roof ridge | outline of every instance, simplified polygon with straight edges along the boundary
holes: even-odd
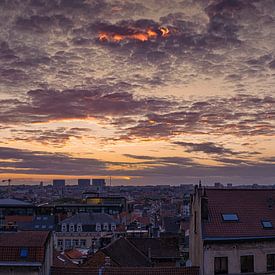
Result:
[[[128,243],[133,247],[136,249],[134,250],[137,250],[140,254],[146,258],[146,260],[148,260],[151,264],[151,262],[148,256],[146,255],[134,245],[131,241],[126,238],[125,238]]]

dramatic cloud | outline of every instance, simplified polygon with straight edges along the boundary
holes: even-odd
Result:
[[[45,166],[45,174],[56,173],[72,175],[79,169],[84,173],[95,170],[103,175],[109,175],[109,168],[117,174],[141,177],[139,183],[167,182],[160,179],[166,175],[178,175],[170,183],[193,181],[193,177],[226,177],[237,175],[236,182],[244,181],[250,172],[261,182],[268,175],[275,180],[270,169],[274,157],[275,101],[274,97],[275,77],[275,0],[173,0],[169,1],[143,0],[25,0],[2,0],[0,4],[0,143],[12,153],[21,155],[26,161],[17,161],[7,170],[8,162],[1,162],[2,173],[22,173],[22,170],[43,175],[43,167],[36,167],[41,159],[58,158],[67,165],[57,166],[60,170]],[[81,158],[75,159],[68,155],[77,153]],[[87,171],[80,168],[86,161]],[[39,157],[38,163],[32,160]],[[28,151],[31,145],[34,151]],[[91,153],[95,158],[89,159]],[[127,157],[130,161],[124,162]]]
[[[54,146],[61,147],[65,146],[68,141],[72,138],[78,139],[82,139],[84,135],[89,133],[91,130],[87,128],[73,128],[67,129],[64,127],[59,127],[58,129],[52,130],[20,130],[12,129],[11,131],[15,137],[11,140],[19,141],[36,142],[47,145],[50,144]]]

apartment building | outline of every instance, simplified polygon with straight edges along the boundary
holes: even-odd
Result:
[[[259,274],[275,274],[275,190],[271,189],[205,189],[197,186],[191,200],[190,246],[190,260],[193,266],[200,266],[200,273],[204,275],[223,274],[244,274],[248,273]]]

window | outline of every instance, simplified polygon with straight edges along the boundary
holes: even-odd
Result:
[[[49,218],[45,216],[44,218],[43,216],[43,220],[47,220]]]
[[[223,221],[238,221],[239,219],[237,214],[233,213],[225,213],[227,214],[222,214]]]
[[[267,257],[267,271],[275,271],[275,254],[268,254]]]
[[[104,231],[108,231],[109,229],[108,223],[104,223],[104,227],[103,225]]]
[[[20,251],[20,257],[23,258],[27,258],[28,256],[28,248],[21,248]]]
[[[214,273],[215,275],[218,274],[227,274],[228,272],[228,257],[215,257],[214,262],[214,267],[215,273]]]
[[[79,245],[79,240],[78,239],[74,239],[73,241],[73,245],[74,247],[78,247]]]
[[[63,248],[63,240],[62,239],[58,239],[57,244],[60,248],[61,245]]]
[[[111,226],[111,230],[114,231],[115,231],[116,227],[115,223],[112,223]]]
[[[254,256],[252,255],[245,255],[247,256],[242,256],[240,257],[241,263],[241,273],[255,272],[254,271]]]
[[[35,229],[39,229],[40,225],[35,225]]]
[[[65,239],[65,247],[66,249],[71,248],[71,240],[69,239]]]
[[[77,224],[77,232],[82,232],[82,224],[78,223],[80,224]]]
[[[46,225],[42,225],[42,229],[46,229]]]
[[[80,245],[81,247],[85,247],[86,245],[86,240],[84,239],[80,239]]]
[[[263,220],[262,223],[263,228],[265,229],[269,229],[273,228],[272,222],[268,220]]]
[[[62,232],[66,232],[67,230],[67,224],[63,223],[61,229]]]
[[[74,232],[74,224],[70,224],[69,229],[70,232]]]
[[[97,232],[101,231],[101,224],[100,223],[96,223],[96,230]]]

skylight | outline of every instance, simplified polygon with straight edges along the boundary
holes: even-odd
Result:
[[[225,213],[227,214],[222,214],[222,217],[224,221],[238,221],[239,219],[237,214],[233,213]]]
[[[28,248],[21,248],[20,251],[20,257],[24,258],[28,257]]]
[[[273,228],[272,222],[268,220],[264,220],[266,221],[262,221],[262,224],[263,228],[269,229],[267,228]]]

